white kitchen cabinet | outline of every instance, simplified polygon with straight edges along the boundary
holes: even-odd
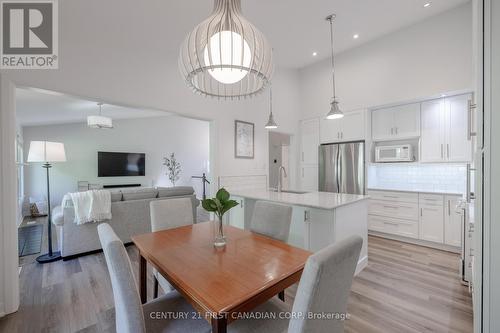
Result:
[[[302,165],[300,166],[301,186],[301,190],[306,191],[318,191],[318,176],[319,170],[318,165]]]
[[[444,239],[444,235],[443,216],[444,213],[442,205],[433,205],[421,204],[420,207],[419,235],[419,239],[439,243],[443,243]]]
[[[341,119],[328,119],[324,118],[320,120],[320,143],[332,143],[341,141],[341,133],[342,129],[341,124]]]
[[[431,241],[438,248],[445,246],[447,250],[455,251],[462,246],[462,217],[460,213],[456,213],[456,205],[461,196],[451,194],[447,195],[431,193],[420,193],[389,191],[369,190],[370,199],[368,212],[369,218],[369,229],[373,232],[425,241],[425,245],[431,245]]]
[[[414,103],[381,109],[372,111],[372,139],[375,141],[401,140],[402,139],[415,138],[420,136],[420,103]]]
[[[457,196],[445,196],[445,204],[444,227],[444,243],[448,245],[460,247],[462,243],[462,236],[463,228],[462,223],[463,215],[456,212],[456,208],[458,201],[461,198]]]
[[[420,154],[422,162],[440,162],[444,161],[444,99],[438,99],[437,100],[427,101],[422,103],[421,114],[421,149]]]
[[[300,159],[301,163],[306,164],[318,164],[319,137],[320,126],[319,125],[319,118],[304,120],[301,123],[301,154]]]
[[[462,95],[450,97],[445,99],[445,104],[446,116],[445,120],[446,136],[446,157],[449,162],[470,162],[472,159],[472,140],[469,140],[467,134],[469,123],[468,102],[472,97],[468,94],[466,95]]]
[[[365,138],[365,110],[360,110],[358,111],[345,112],[343,118],[337,119],[328,119],[324,118],[320,120],[320,143],[329,143],[353,141],[364,140]]]
[[[467,134],[469,122],[468,100],[471,98],[471,94],[466,94],[433,100],[422,103],[421,118],[421,137],[420,148],[421,162],[470,162],[472,158],[472,143]]]
[[[341,140],[345,142],[350,141],[364,140],[366,136],[365,131],[365,116],[366,112],[363,110],[358,111],[346,112],[341,120],[341,126],[342,130],[341,135]]]
[[[240,229],[244,229],[244,220],[245,216],[244,211],[244,198],[236,196],[231,196],[231,199],[237,201],[239,204],[231,209],[228,213],[229,219],[229,225],[240,228]]]

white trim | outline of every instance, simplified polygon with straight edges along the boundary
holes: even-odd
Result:
[[[0,263],[0,313],[7,314],[17,311],[19,304],[19,285],[17,245],[17,216],[18,204],[17,195],[15,153],[14,149],[15,145],[16,132],[15,117],[15,86],[4,74],[0,74],[0,158],[1,162],[0,167],[0,245],[1,250]]]
[[[368,263],[368,256],[365,256],[359,260],[355,271],[355,276],[359,274],[363,269],[367,267]]]
[[[372,236],[398,241],[426,247],[459,254],[462,249],[444,244],[435,243],[423,240],[415,239],[397,235],[388,234],[386,233],[369,230],[368,234]]]

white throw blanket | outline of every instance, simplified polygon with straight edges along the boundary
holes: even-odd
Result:
[[[112,218],[111,209],[111,193],[107,190],[90,190],[90,191],[71,193],[70,194],[73,203],[75,214],[75,223],[79,225],[91,222],[98,222],[111,219]]]

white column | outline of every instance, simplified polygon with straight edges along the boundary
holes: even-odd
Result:
[[[483,317],[483,332],[487,333],[500,332],[500,284],[500,208],[499,204],[500,200],[500,100],[500,44],[500,3],[496,0],[484,0],[484,134],[484,191],[483,242],[483,297],[482,301]]]
[[[7,78],[5,74],[0,74],[0,191],[0,317],[7,314],[17,311],[19,304],[19,287],[17,238],[17,196],[15,154],[15,88],[13,83]]]

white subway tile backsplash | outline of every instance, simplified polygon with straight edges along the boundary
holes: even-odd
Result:
[[[368,170],[368,188],[392,189],[397,190],[436,191],[465,193],[466,183],[466,165],[457,164],[370,164]]]

